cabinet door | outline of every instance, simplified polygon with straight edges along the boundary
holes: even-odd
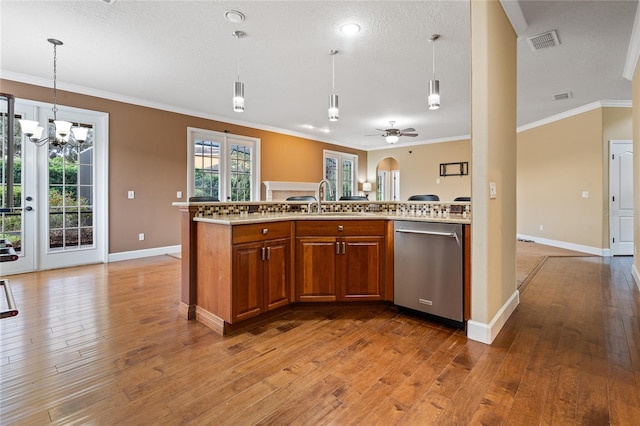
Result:
[[[344,237],[340,242],[339,288],[339,296],[341,300],[382,300],[384,296],[381,283],[383,259],[384,237]]]
[[[289,304],[290,300],[290,269],[289,265],[290,253],[290,241],[287,239],[273,240],[265,242],[265,261],[263,262],[264,268],[264,285],[265,299],[264,306],[267,311]]]
[[[232,320],[241,320],[253,317],[263,312],[263,264],[262,257],[263,243],[259,242],[254,243],[238,244],[233,246],[232,261],[233,266],[232,277]]]
[[[304,237],[297,239],[296,246],[296,279],[297,301],[336,301],[336,280],[337,240],[333,237]]]

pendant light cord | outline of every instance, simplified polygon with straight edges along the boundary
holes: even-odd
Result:
[[[435,46],[436,40],[433,40],[432,59],[433,81],[434,80],[436,80],[435,65]]]
[[[332,56],[332,93],[335,93],[335,53],[333,53]]]
[[[58,112],[57,103],[57,82],[56,84],[57,78],[57,46],[54,42],[54,55],[53,78],[53,96],[54,105],[52,109],[52,110],[54,114],[54,120],[58,119],[57,118],[57,110]]]

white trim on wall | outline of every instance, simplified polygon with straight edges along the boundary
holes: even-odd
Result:
[[[318,183],[304,182],[297,182],[275,181],[264,181],[263,183],[266,188],[266,201],[273,201],[273,191],[289,191],[293,192],[300,191],[311,191],[315,192],[317,196]]]
[[[109,254],[108,262],[113,262],[136,259],[149,257],[162,255],[175,254],[181,254],[181,245],[175,245],[173,246],[157,247],[153,248],[138,250],[124,252],[114,253]]]
[[[610,257],[611,253],[610,249],[606,248],[600,248],[565,242],[561,241],[548,239],[539,237],[529,236],[521,234],[517,234],[517,238],[525,240],[529,240],[538,243],[555,247],[576,251],[582,252],[593,255],[605,257]]]
[[[633,265],[632,266],[632,276],[637,286],[639,291],[640,291],[640,274],[635,264]]]
[[[631,107],[632,105],[631,101],[619,100],[612,100],[608,101],[597,101],[545,118],[516,128],[518,133],[538,127],[558,121],[600,108],[605,107]]]
[[[623,72],[623,77],[630,81],[632,81],[638,61],[640,61],[640,7],[637,7],[634,24],[631,35]]]
[[[477,321],[469,320],[467,323],[467,337],[472,340],[487,344],[491,344],[519,304],[519,291],[517,289],[496,314],[489,324],[482,323]]]

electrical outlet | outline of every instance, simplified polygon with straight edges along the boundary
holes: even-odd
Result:
[[[135,194],[134,191],[128,191],[128,199],[133,199],[135,198]]]
[[[182,197],[182,191],[177,191],[176,196],[177,199],[181,199]]]
[[[145,234],[143,233],[139,233],[139,241],[143,241],[145,238]]]
[[[497,196],[497,186],[495,182],[491,182],[489,183],[490,195],[490,199],[495,199]]]
[[[436,180],[436,184],[440,184],[441,182],[441,181],[438,177]]]
[[[543,225],[539,225],[539,230],[542,231],[543,229]]]
[[[587,191],[582,191],[582,198],[589,198],[589,192]]]

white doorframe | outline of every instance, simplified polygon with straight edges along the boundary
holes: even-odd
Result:
[[[31,206],[33,211],[23,211],[24,225],[23,258],[16,262],[3,263],[3,275],[104,262],[108,262],[108,113],[93,111],[58,105],[58,118],[73,121],[80,121],[92,124],[94,129],[94,169],[93,173],[95,196],[93,209],[94,219],[94,247],[88,250],[79,249],[62,253],[50,253],[45,242],[48,229],[48,202],[48,175],[40,171],[48,170],[47,145],[38,147],[25,139],[22,143],[24,152],[23,159],[23,178],[22,207]],[[40,121],[41,125],[46,124],[47,118],[52,115],[52,104],[28,100],[15,99],[15,113],[24,113],[25,118]],[[25,201],[26,197],[32,197],[33,201]]]
[[[609,223],[610,247],[612,255],[633,255],[634,235],[634,206],[633,175],[633,142],[629,140],[609,140]]]

